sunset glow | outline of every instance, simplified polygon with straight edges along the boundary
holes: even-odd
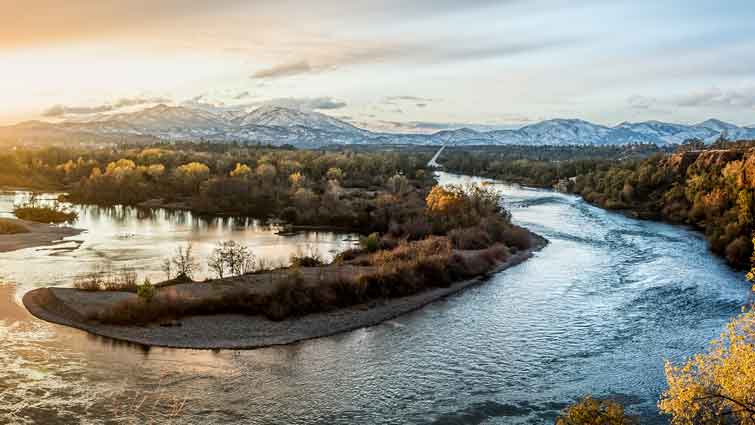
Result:
[[[149,2],[87,1],[57,2],[36,0],[22,4],[4,0],[0,26],[0,87],[4,100],[0,106],[0,123],[8,124],[27,119],[49,118],[51,108],[79,112],[126,103],[122,99],[154,99],[176,104],[195,101],[252,107],[276,99],[329,98],[344,106],[326,112],[367,128],[399,129],[422,128],[422,123],[451,126],[458,124],[516,127],[546,118],[577,117],[611,125],[624,120],[661,119],[665,121],[696,122],[714,116],[742,125],[755,123],[755,44],[751,22],[754,13],[748,1],[729,1],[724,9],[711,0],[699,1],[692,8],[677,0],[660,3],[645,0],[631,3],[584,1],[477,1],[461,3],[446,1],[383,2],[291,1],[169,1]]]

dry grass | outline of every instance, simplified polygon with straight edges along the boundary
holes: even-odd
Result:
[[[4,219],[0,218],[0,235],[8,235],[28,233],[30,232],[28,228],[23,225],[12,220]]]
[[[74,279],[74,287],[81,290],[88,291],[116,291],[137,292],[138,285],[136,272],[132,270],[124,269],[116,271],[111,271],[105,267],[99,266],[93,271]]]

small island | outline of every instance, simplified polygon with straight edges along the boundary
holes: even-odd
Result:
[[[118,273],[107,276],[92,274],[76,281],[73,288],[39,288],[24,294],[23,303],[32,314],[44,320],[81,329],[97,335],[147,346],[205,349],[245,349],[292,343],[374,325],[414,310],[482,281],[491,274],[521,263],[547,244],[547,240],[512,223],[499,195],[492,187],[480,185],[456,186],[414,185],[401,176],[394,176],[388,191],[403,215],[391,217],[389,228],[383,233],[375,232],[362,236],[359,247],[341,253],[327,265],[315,252],[295,254],[286,267],[273,267],[233,241],[221,242],[208,260],[207,268],[216,274],[216,278],[198,282],[192,279],[198,265],[189,245],[179,248],[174,257],[166,259],[168,280],[158,283],[138,282],[135,273]],[[370,195],[378,199],[385,194]]]

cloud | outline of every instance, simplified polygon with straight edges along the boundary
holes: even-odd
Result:
[[[139,97],[133,98],[122,98],[113,103],[113,108],[118,109],[126,107],[135,106],[154,103],[169,103],[173,101],[169,98],[161,97],[153,97],[149,98]]]
[[[436,99],[411,96],[390,96],[385,98],[385,101],[388,102],[407,101],[410,102],[431,102],[435,100]]]
[[[714,87],[705,90],[694,92],[673,98],[672,102],[675,106],[684,107],[711,107],[755,109],[755,87],[749,87],[727,90],[723,90]]]
[[[349,66],[391,63],[409,65],[429,65],[495,59],[504,59],[575,44],[579,40],[563,36],[557,39],[501,42],[478,38],[462,39],[445,37],[421,41],[404,41],[393,43],[368,42],[352,43],[330,43],[323,41],[313,42],[317,47],[306,54],[302,54],[299,59],[259,70],[250,76],[253,80],[266,80],[333,71]],[[429,102],[437,100],[411,96],[392,96],[385,98],[386,102]]]
[[[348,103],[329,97],[319,97],[315,98],[276,98],[262,103],[266,105],[279,106],[293,109],[308,110],[331,110],[340,109],[346,107]]]
[[[417,121],[399,121],[382,120],[370,123],[364,122],[358,124],[375,129],[379,131],[396,132],[425,133],[433,133],[445,130],[454,130],[463,128],[467,128],[478,131],[489,131],[494,130],[509,129],[516,126],[500,124],[465,123],[455,122]]]
[[[168,103],[172,100],[162,97],[136,97],[132,98],[121,98],[112,103],[108,103],[95,106],[70,106],[58,104],[51,107],[42,112],[42,116],[52,118],[61,117],[67,115],[82,115],[109,112],[128,107],[157,103]]]
[[[645,110],[649,109],[657,104],[658,102],[657,98],[638,95],[633,95],[628,98],[627,102],[632,109],[638,109]]]
[[[640,110],[651,110],[655,112],[662,111],[671,108],[707,108],[730,109],[740,110],[745,109],[755,109],[755,87],[746,87],[737,89],[721,90],[723,89],[713,87],[713,88],[695,91],[680,95],[670,96],[663,98],[659,98],[650,96],[636,95],[630,96],[627,100],[630,108]]]
[[[251,97],[251,93],[248,91],[244,91],[239,93],[234,96],[233,97],[234,100],[241,100],[246,98]]]
[[[310,65],[308,61],[303,60],[299,61],[281,64],[255,72],[251,77],[255,79],[266,79],[286,77],[310,73],[314,70]]]
[[[103,105],[92,107],[85,107],[67,106],[58,104],[60,105],[55,105],[43,111],[42,116],[47,117],[60,117],[65,115],[80,114],[89,114],[106,112],[114,110],[112,105]]]

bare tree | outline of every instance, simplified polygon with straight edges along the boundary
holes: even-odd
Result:
[[[247,247],[234,241],[226,241],[218,243],[208,260],[208,266],[221,280],[227,274],[231,276],[241,275],[253,271],[255,264],[255,257]]]
[[[199,264],[193,254],[193,247],[192,243],[187,243],[186,247],[182,246],[177,247],[174,256],[164,262],[163,266],[163,270],[168,274],[169,278],[185,278],[192,279],[197,271],[199,270]]]

